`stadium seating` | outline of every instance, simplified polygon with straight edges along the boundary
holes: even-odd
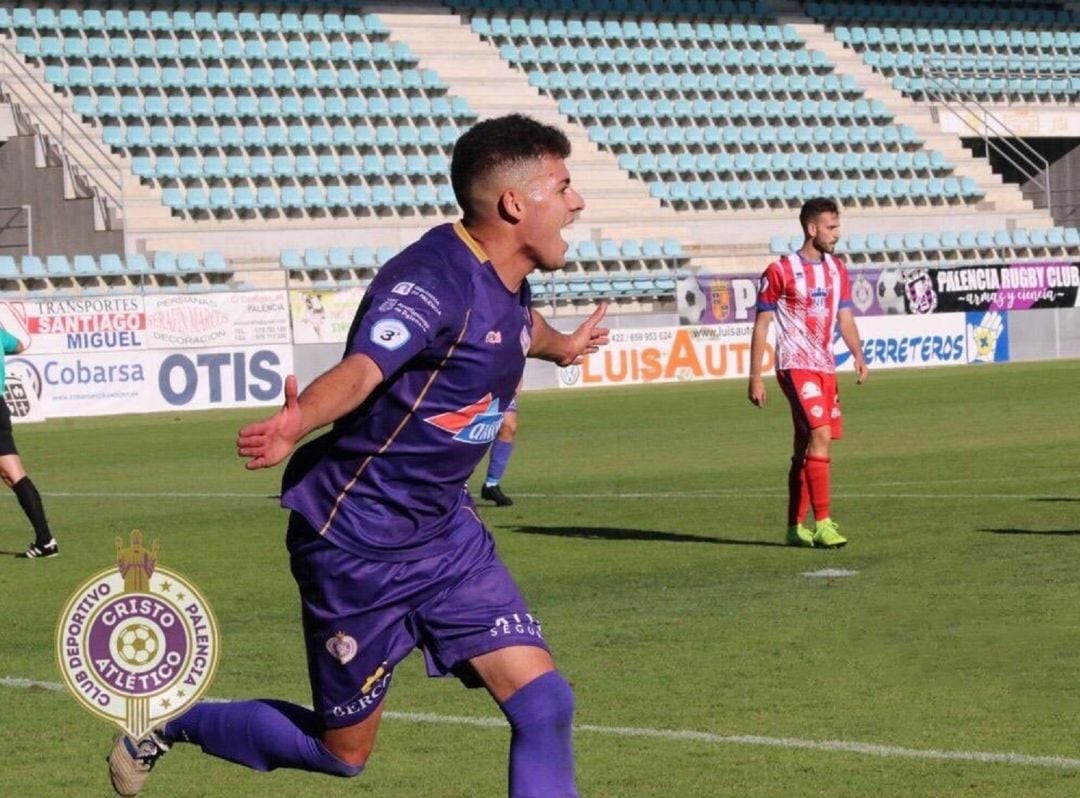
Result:
[[[455,208],[446,171],[449,148],[476,115],[462,98],[447,95],[445,83],[431,69],[421,69],[406,45],[393,41],[378,15],[324,11],[201,11],[125,8],[12,9],[0,14],[0,26],[14,37],[17,53],[42,67],[47,84],[69,94],[76,113],[100,128],[103,141],[115,151],[132,157],[132,171],[145,183],[160,189],[165,206],[183,215],[317,214],[346,207],[388,213],[440,212]]]
[[[998,5],[986,3],[915,4],[825,3],[807,2],[806,12],[823,24],[831,26],[836,39],[860,54],[865,63],[892,80],[894,88],[916,99],[961,94],[986,102],[1073,102],[1080,91],[1080,44],[1080,14],[1070,10],[1032,5]]]
[[[673,296],[676,272],[690,262],[677,238],[618,241],[607,239],[570,242],[566,267],[554,276],[535,273],[529,276],[534,302],[557,300],[568,302],[623,297],[633,298]],[[373,250],[365,245],[349,249],[341,247],[281,250],[279,262],[280,268],[288,272],[291,285],[325,290],[367,284],[381,266],[398,252],[397,248],[385,246]]]
[[[148,256],[136,252],[125,257],[114,254],[93,255],[79,254],[70,257],[63,255],[50,255],[43,258],[31,255],[18,257],[0,256],[0,283],[7,283],[5,290],[29,294],[129,292],[133,290],[166,291],[220,291],[229,289],[234,272],[220,252],[207,251],[200,256],[190,252],[158,251]]]
[[[973,180],[960,180],[940,152],[927,150],[913,128],[896,124],[883,102],[867,100],[852,76],[837,74],[822,52],[809,50],[794,29],[765,14],[764,4],[682,4],[698,13],[713,5],[744,16],[717,19],[702,13],[688,19],[663,17],[659,22],[596,12],[585,18],[552,10],[549,3],[510,15],[473,9],[472,31],[498,46],[501,58],[526,73],[531,85],[555,99],[562,114],[587,128],[591,141],[617,155],[620,168],[648,183],[650,196],[678,210],[796,207],[807,194],[830,193],[846,204],[887,207],[912,205],[961,206],[980,201],[984,195]]]
[[[1080,257],[1080,232],[1075,228],[1054,227],[1046,229],[1027,229],[1023,228],[970,231],[913,232],[886,234],[850,234],[841,238],[836,249],[852,264],[908,262],[943,263],[1009,261],[1019,261],[1031,259],[1066,258],[1075,259]],[[769,243],[770,252],[775,255],[787,254],[803,245],[802,235],[790,237],[774,236]]]

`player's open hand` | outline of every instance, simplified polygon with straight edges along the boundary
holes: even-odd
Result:
[[[869,376],[869,369],[864,361],[861,360],[854,364],[856,375],[856,384],[860,385],[866,382]]]
[[[285,405],[273,415],[263,420],[249,424],[240,429],[237,438],[237,452],[240,457],[249,459],[245,466],[249,470],[271,467],[283,461],[292,451],[296,443],[302,436],[302,413],[298,399],[297,380],[294,375],[289,375],[285,382]]]
[[[570,336],[571,345],[569,354],[557,363],[562,367],[579,364],[585,356],[599,351],[600,347],[609,344],[610,329],[598,326],[604,317],[608,306],[608,302],[601,302],[597,308]]]

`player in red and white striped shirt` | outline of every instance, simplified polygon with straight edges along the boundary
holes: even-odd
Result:
[[[787,544],[795,546],[837,548],[847,544],[830,515],[830,442],[842,436],[842,417],[836,382],[833,331],[838,324],[841,337],[850,349],[859,385],[867,379],[868,371],[853,314],[848,273],[842,261],[833,254],[839,235],[839,208],[833,200],[820,198],[804,202],[799,219],[806,239],[800,249],[773,262],[763,273],[759,287],[756,318],[751,341],[751,368],[748,395],[753,405],[764,407],[767,393],[761,376],[769,324],[776,320],[776,377],[791,406],[794,425],[794,449],[788,480],[789,491]],[[812,530],[803,525],[809,506],[813,507],[816,527]]]

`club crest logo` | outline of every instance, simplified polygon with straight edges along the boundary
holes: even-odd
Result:
[[[714,279],[710,281],[710,300],[712,315],[718,321],[725,321],[731,311],[732,303],[732,298],[729,281],[721,279]]]
[[[828,294],[827,288],[819,287],[810,289],[809,294],[810,304],[808,310],[808,314],[815,317],[822,317],[828,314],[827,302]]]
[[[7,381],[3,397],[8,405],[12,418],[26,420],[37,420],[42,417],[42,380],[40,372],[32,362],[24,358],[7,358]]]
[[[470,444],[487,444],[494,440],[502,423],[503,414],[500,410],[500,401],[489,393],[482,399],[464,408],[426,418],[425,421],[445,431],[452,433],[454,440]]]
[[[210,686],[218,661],[219,647],[217,624],[209,604],[195,586],[180,575],[158,565],[159,540],[145,549],[140,530],[133,530],[127,547],[119,536],[116,540],[116,564],[85,581],[70,597],[61,614],[55,637],[57,659],[63,679],[73,696],[90,712],[116,724],[137,739],[194,704]]]
[[[351,636],[339,630],[334,637],[329,638],[326,642],[326,648],[329,653],[343,665],[346,664],[354,658],[358,651],[358,645],[356,640]]]

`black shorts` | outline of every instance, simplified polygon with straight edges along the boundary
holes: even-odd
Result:
[[[17,455],[18,453],[14,442],[10,412],[1,394],[0,396],[0,456],[9,455]]]

